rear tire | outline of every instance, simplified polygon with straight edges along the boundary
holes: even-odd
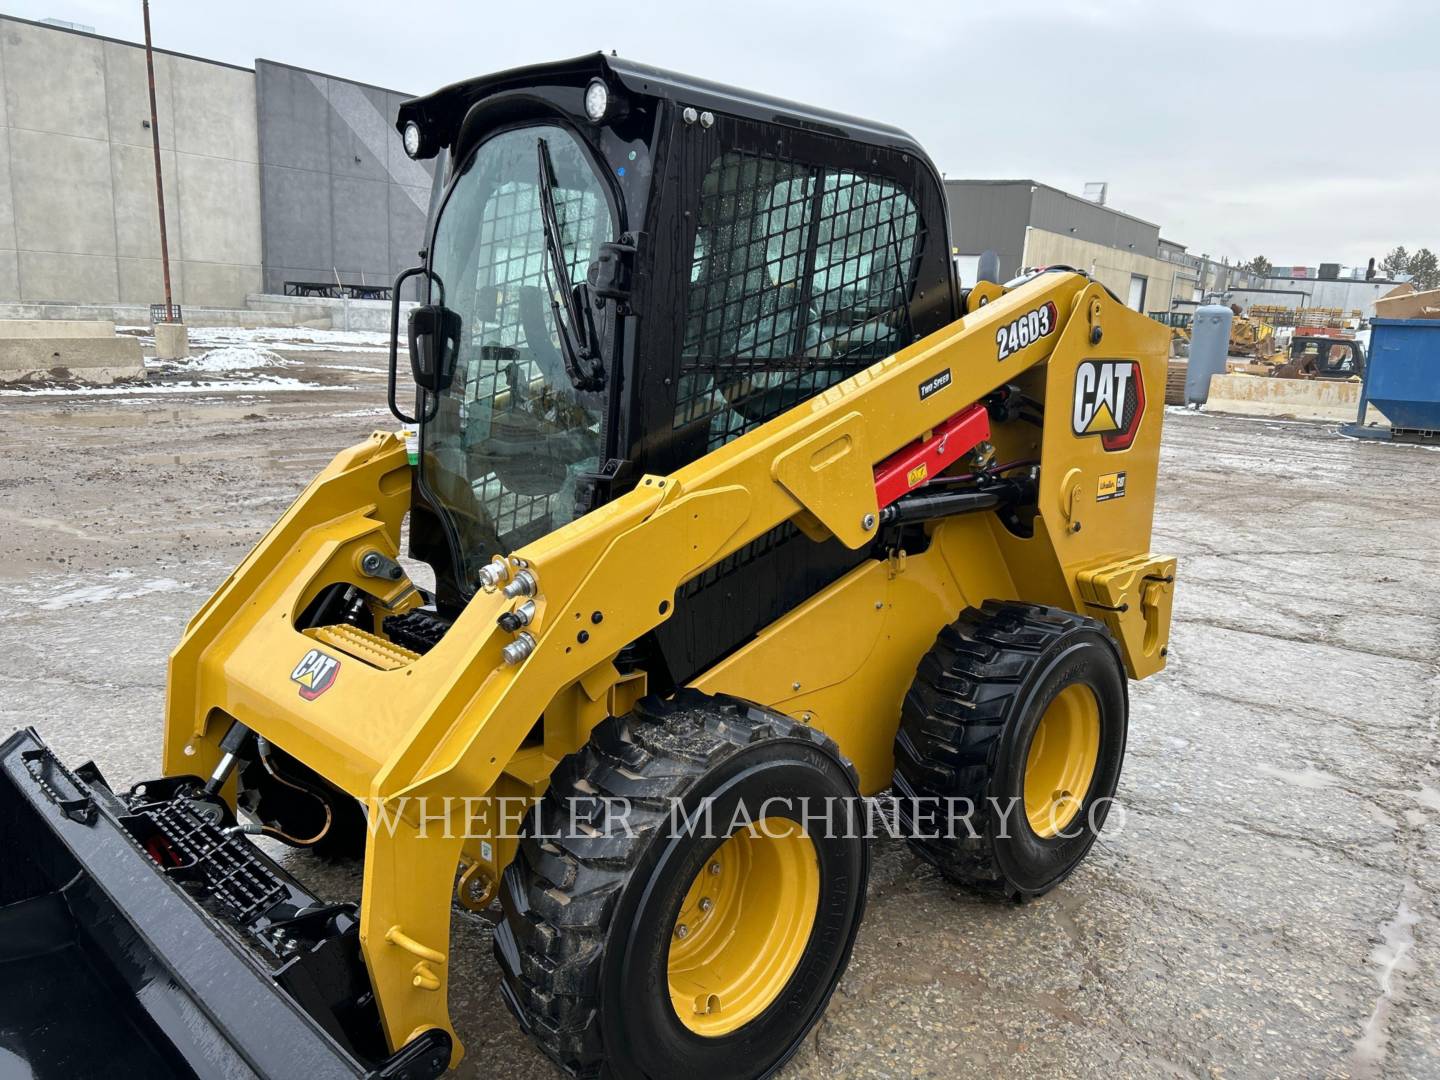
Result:
[[[544,1052],[574,1076],[655,1080],[768,1077],[791,1056],[822,1013],[848,961],[864,905],[869,853],[861,828],[850,827],[859,805],[856,773],[824,734],[757,705],[685,689],[672,700],[644,699],[628,717],[607,719],[595,729],[586,748],[560,762],[501,885],[504,920],[494,935],[505,1001]],[[765,837],[728,828],[742,800],[753,820],[763,819]],[[708,806],[714,827],[691,836],[677,826]],[[816,821],[822,805],[835,810],[833,829]]]
[[[1118,649],[1102,623],[1059,609],[1014,602],[987,601],[981,609],[967,609],[940,637],[921,663],[904,703],[895,749],[894,791],[899,798],[899,817],[916,851],[951,880],[988,894],[1016,899],[1043,894],[1063,881],[1087,854],[1102,827],[1118,782],[1128,730],[1128,685]]]

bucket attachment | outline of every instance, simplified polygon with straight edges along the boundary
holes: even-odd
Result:
[[[204,799],[198,778],[171,778],[139,785],[122,797],[113,793],[92,764],[70,771],[31,729],[0,742],[0,1073],[27,1078],[304,1077],[308,1080],[431,1079],[444,1071],[451,1057],[450,1036],[434,1028],[388,1056],[358,940],[358,919],[353,905],[326,905],[308,893],[243,835],[227,831],[235,822],[224,804]]]

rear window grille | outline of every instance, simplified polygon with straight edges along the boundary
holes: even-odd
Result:
[[[913,339],[908,316],[925,235],[915,204],[896,183],[852,172],[734,151],[719,156],[705,177],[692,264],[674,427],[709,420],[708,449],[722,445],[836,382],[893,353]]]

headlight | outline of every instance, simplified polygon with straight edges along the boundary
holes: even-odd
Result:
[[[403,145],[408,156],[415,159],[419,156],[422,146],[423,139],[421,130],[417,122],[411,121],[406,124],[403,135]]]
[[[598,78],[591,81],[585,92],[584,99],[584,106],[587,117],[593,122],[598,123],[604,119],[609,103],[608,87],[604,81]]]

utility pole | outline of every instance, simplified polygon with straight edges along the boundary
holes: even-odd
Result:
[[[159,231],[165,307],[165,322],[172,322],[174,313],[168,250],[161,154],[149,9],[149,0],[142,0],[150,114],[159,219]]]

